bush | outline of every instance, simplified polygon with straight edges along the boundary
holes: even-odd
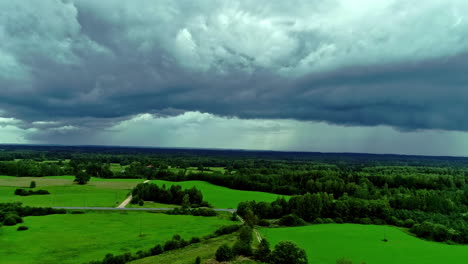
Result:
[[[279,220],[279,224],[285,226],[300,226],[305,225],[305,221],[303,220],[298,216],[294,214],[289,214],[291,215],[286,215],[280,218]]]
[[[159,244],[156,245],[156,246],[152,248],[150,252],[151,252],[151,255],[158,255],[163,253],[163,247]]]
[[[190,241],[190,244],[198,243],[201,242],[201,239],[197,237],[192,237]]]
[[[317,218],[311,223],[316,224],[323,224],[324,222],[322,218]]]
[[[323,218],[323,222],[327,224],[334,223],[335,223],[333,219],[329,218],[325,218],[324,220]]]
[[[271,254],[271,258],[270,263],[275,264],[282,264],[286,263],[291,264],[308,264],[307,256],[304,250],[300,248],[294,243],[290,241],[280,241],[275,247],[275,248]]]
[[[238,240],[233,246],[232,250],[235,255],[251,256],[253,253],[252,254],[252,249],[250,243],[246,243],[245,241]]]
[[[217,250],[215,256],[216,256],[216,260],[221,262],[224,261],[228,261],[233,259],[234,257],[234,255],[232,249],[226,244],[222,244]]]
[[[194,262],[194,264],[201,264],[201,258],[198,256],[197,256]]]
[[[219,228],[215,231],[215,235],[219,236],[227,234],[230,234],[235,232],[239,230],[240,229],[240,225],[234,224],[236,225],[223,226]]]
[[[17,231],[21,231],[28,230],[28,227],[26,226],[19,226],[17,229]]]
[[[29,188],[35,188],[36,186],[36,182],[35,181],[31,181],[30,184]]]
[[[334,219],[335,223],[340,223],[338,224],[344,223],[343,219],[339,217],[338,217]]]
[[[164,245],[164,251],[167,251],[176,249],[180,248],[180,244],[179,241],[175,240],[168,240],[170,241],[166,241],[166,243]]]
[[[359,221],[360,224],[368,225],[372,224],[372,220],[369,218],[361,218]]]
[[[16,223],[21,223],[23,222],[21,218],[21,217],[17,216],[19,215],[14,214],[10,214],[6,216],[3,222],[4,225],[8,226],[12,226],[18,224]]]

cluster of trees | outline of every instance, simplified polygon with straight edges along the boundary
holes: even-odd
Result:
[[[229,261],[233,259],[237,256],[241,256],[250,257],[263,263],[278,264],[282,264],[286,263],[291,264],[307,264],[308,262],[307,256],[304,250],[299,247],[294,243],[290,241],[282,241],[278,243],[272,251],[267,240],[263,239],[255,250],[252,247],[253,235],[252,228],[247,225],[240,227],[238,239],[231,248],[226,244],[221,245],[217,250],[215,256],[217,261],[223,262],[224,261]]]
[[[416,235],[423,238],[439,241],[446,241],[450,240],[459,243],[468,243],[468,229],[466,225],[467,218],[462,212],[446,214],[447,208],[431,209],[436,211],[404,210],[392,206],[392,200],[383,199],[369,200],[346,196],[335,199],[332,194],[324,193],[309,194],[293,196],[288,201],[282,197],[270,203],[250,201],[239,203],[237,212],[249,224],[269,225],[269,221],[264,219],[279,219],[275,223],[286,226],[293,226],[302,225],[306,223],[337,223],[388,224],[407,227]],[[422,199],[420,203],[425,204],[426,200]]]
[[[203,201],[203,197],[202,192],[195,187],[188,189],[184,189],[179,185],[172,185],[169,189],[164,185],[160,187],[156,184],[150,183],[144,183],[136,185],[132,191],[132,197],[131,203],[139,203],[142,201],[152,201],[161,203],[182,205],[184,207],[198,207],[202,206],[207,207],[210,205],[205,201]]]
[[[15,190],[14,194],[17,195],[23,196],[36,195],[45,195],[50,194],[50,192],[46,190],[28,190],[20,188],[19,188]]]
[[[21,203],[0,203],[0,224],[7,225],[15,225],[23,222],[22,217],[29,216],[38,216],[54,214],[64,214],[67,212],[62,209],[57,209],[41,207],[36,207],[22,206]]]
[[[215,231],[214,233],[202,238],[197,237],[193,237],[189,240],[184,240],[180,235],[176,234],[169,240],[162,244],[157,244],[148,250],[140,250],[135,254],[127,253],[119,255],[108,254],[100,261],[92,261],[88,264],[124,264],[131,261],[151,256],[155,256],[169,251],[178,249],[183,248],[189,245],[202,242],[212,238],[227,234],[233,233],[240,229],[238,225],[233,225],[231,226],[224,226]]]

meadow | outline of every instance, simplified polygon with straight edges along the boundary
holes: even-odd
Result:
[[[161,186],[164,184],[168,187],[172,185],[180,185],[184,188],[191,188],[194,186],[203,192],[203,198],[216,208],[236,208],[239,203],[243,201],[247,201],[251,200],[271,202],[277,199],[280,195],[271,193],[252,191],[246,191],[230,189],[225,187],[214,185],[210,183],[202,181],[193,181],[175,182],[159,180],[152,180],[151,183],[155,183]]]
[[[309,259],[309,263],[322,264],[328,264],[335,263],[338,258],[345,258],[351,260],[355,263],[368,263],[391,264],[395,263],[404,264],[424,263],[425,264],[458,263],[464,259],[468,259],[468,246],[464,245],[451,245],[423,240],[410,235],[397,227],[370,225],[348,224],[324,224],[320,225],[312,225],[300,227],[261,229],[260,232],[273,246],[281,240],[289,240],[293,241],[306,250]],[[383,242],[384,235],[388,240],[388,242]]]
[[[65,263],[80,263],[101,259],[108,253],[119,254],[149,249],[158,243],[162,243],[171,238],[174,234],[178,234],[185,239],[189,239],[194,236],[203,236],[211,233],[221,226],[233,223],[223,217],[200,217],[181,215],[174,216],[159,213],[137,212],[103,212],[95,211],[82,214],[73,214],[24,217],[25,224],[30,229],[25,231],[17,231],[17,226],[3,226],[0,230],[0,254],[2,263]]]
[[[144,180],[138,179],[109,179],[93,178],[85,185],[79,185],[73,182],[74,176],[29,177],[22,177],[0,176],[0,202],[21,202],[25,205],[34,206],[43,206],[47,207],[60,206],[88,206],[109,207],[116,206],[126,198],[132,188]],[[31,181],[35,181],[37,185],[36,189],[46,190],[50,192],[50,195],[43,195],[21,196],[14,195],[14,190],[19,187],[28,187]]]

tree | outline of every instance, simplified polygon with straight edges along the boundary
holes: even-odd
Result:
[[[296,244],[290,241],[280,241],[275,247],[275,248],[271,254],[271,264],[282,264],[286,263],[291,264],[307,264],[308,262],[306,253],[303,249],[299,248]]]
[[[254,258],[262,262],[268,262],[270,255],[271,252],[269,244],[267,240],[263,238],[254,254]]]
[[[194,263],[197,264],[201,264],[201,258],[198,256],[197,256]]]
[[[221,262],[224,261],[228,261],[233,259],[234,257],[234,255],[232,249],[226,244],[222,244],[217,250],[215,256],[216,256],[216,260]]]
[[[252,231],[253,231],[251,227],[246,225],[245,225],[241,227],[239,231],[239,240],[245,243],[250,245],[250,244],[252,241]]]
[[[74,182],[78,182],[77,183],[82,185],[87,183],[90,179],[90,174],[89,176],[86,172],[80,171],[76,174],[74,181]]]
[[[185,194],[182,199],[182,208],[186,208],[190,207],[190,201],[189,194]]]
[[[36,186],[36,182],[35,181],[31,181],[30,184],[29,188],[30,187],[31,188],[35,188]]]

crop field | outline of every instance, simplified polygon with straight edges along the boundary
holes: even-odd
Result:
[[[34,206],[47,206],[51,207],[56,206],[116,206],[125,199],[132,188],[144,180],[138,179],[108,179],[92,178],[88,184],[84,185],[79,185],[73,182],[74,177],[70,176],[34,177],[20,177],[0,176],[0,202],[21,202],[25,205]],[[48,190],[52,194],[46,195],[42,195],[20,196],[14,195],[14,190],[19,187],[28,187],[31,181],[35,181],[37,185],[36,189]]]
[[[174,184],[176,185],[180,185],[184,188],[190,188],[194,186],[203,192],[204,199],[217,208],[236,208],[239,203],[243,201],[248,201],[252,200],[269,202],[273,201],[281,195],[275,194],[262,192],[250,191],[246,191],[230,189],[225,187],[215,185],[202,181],[194,181],[174,182],[158,180],[152,180],[151,183],[157,184],[161,186],[164,184],[168,187]]]
[[[174,216],[158,213],[136,212],[87,212],[83,214],[73,214],[24,217],[24,225],[28,226],[29,230],[18,232],[16,226],[3,226],[0,230],[0,254],[2,263],[65,263],[81,263],[93,260],[101,260],[107,253],[118,254],[148,249],[158,243],[163,243],[177,233],[187,240],[194,236],[202,236],[212,233],[220,226],[233,223],[221,217],[200,217],[181,215]]]
[[[310,263],[323,264],[335,263],[338,258],[346,258],[351,260],[355,263],[365,262],[370,264],[374,263],[385,264],[391,264],[395,263],[404,264],[424,263],[425,264],[456,263],[462,263],[459,261],[468,259],[468,246],[464,245],[452,245],[422,240],[406,233],[398,228],[386,226],[350,224],[324,224],[299,227],[281,228],[275,228],[271,229],[263,228],[260,231],[268,240],[273,246],[281,240],[289,240],[293,241],[306,250]],[[389,242],[383,242],[384,234]]]

